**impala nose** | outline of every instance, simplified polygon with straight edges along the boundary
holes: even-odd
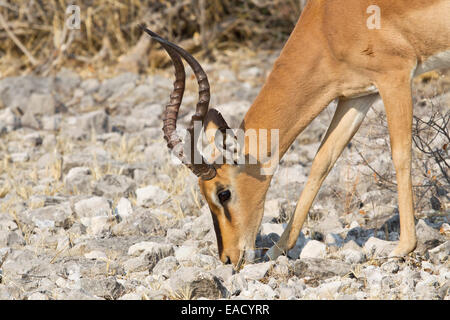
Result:
[[[225,260],[224,258],[223,263],[227,265],[230,264],[231,264],[231,260],[229,256],[225,256]]]

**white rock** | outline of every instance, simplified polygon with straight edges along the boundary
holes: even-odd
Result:
[[[18,229],[18,228],[17,224],[13,221],[12,217],[11,217],[7,215],[1,216],[0,214],[0,231],[14,231]],[[1,251],[3,249],[0,249],[0,253]]]
[[[131,203],[127,198],[121,198],[118,203],[117,206],[117,213],[121,218],[125,218],[133,214],[133,211]]]
[[[395,243],[379,239],[374,237],[370,237],[366,242],[364,245],[364,248],[367,254],[381,257],[385,257],[389,255],[390,253],[394,248],[396,244]]]
[[[57,245],[56,250],[57,252],[61,252],[69,248],[70,248],[70,240],[68,235],[64,233],[65,234],[60,234],[57,238]]]
[[[327,233],[327,234],[325,237],[325,241],[326,245],[331,246],[331,245],[339,247],[341,247],[343,243],[343,239],[342,238],[339,234],[331,233]]]
[[[243,274],[239,273],[238,273],[231,275],[231,276],[226,282],[227,287],[229,290],[231,294],[235,294],[240,291],[246,290],[248,287],[248,283]]]
[[[291,167],[280,167],[278,171],[277,176],[278,182],[282,185],[286,185],[290,183],[297,183],[301,184],[305,183],[307,179],[307,175],[305,174],[305,170],[302,166],[298,165],[295,165]]]
[[[189,292],[189,298],[194,299],[202,297],[211,299],[215,298],[216,299],[223,296],[223,290],[222,285],[212,273],[206,272],[200,268],[194,267],[181,267],[168,279],[168,284],[173,292],[178,293]]]
[[[318,288],[318,294],[321,298],[325,298],[328,299],[333,298],[337,294],[339,290],[342,285],[342,281],[340,280],[336,280],[338,281],[333,281],[321,284]]]
[[[186,239],[187,234],[184,230],[173,228],[171,228],[167,230],[166,237],[168,241],[175,244],[179,244],[183,243]]]
[[[197,253],[190,258],[190,262],[191,262],[193,266],[199,267],[203,269],[203,270],[207,270],[209,271],[214,270],[217,266],[222,265],[222,262],[216,257],[211,256],[209,255],[201,254]]]
[[[410,266],[406,266],[403,270],[399,271],[397,275],[399,281],[401,281],[401,285],[398,286],[402,294],[406,295],[410,295],[413,291],[417,281],[420,277],[420,273],[415,270],[415,267],[413,270]]]
[[[270,223],[265,223],[261,224],[261,235],[266,236],[270,234],[270,233],[274,233],[280,236],[283,232],[284,229],[282,224]]]
[[[72,183],[72,181],[74,181],[78,180],[82,177],[88,176],[92,173],[90,168],[86,167],[73,167],[75,168],[71,168],[65,177],[65,183]]]
[[[263,75],[263,71],[262,69],[255,66],[248,68],[240,71],[240,77],[244,79],[246,79],[254,77],[259,77]]]
[[[382,264],[381,267],[382,270],[388,273],[397,273],[399,269],[398,263],[396,261],[392,260],[390,261],[388,261]]]
[[[353,264],[356,264],[361,263],[365,261],[365,257],[364,253],[359,250],[350,249],[346,249],[342,251],[341,254],[345,262]]]
[[[0,110],[0,132],[5,131],[9,131],[14,129],[19,126],[19,119],[11,109],[12,108],[7,108],[3,110]]]
[[[0,261],[5,261],[7,256],[8,256],[11,251],[11,249],[7,247],[3,247],[5,248],[0,248]]]
[[[365,274],[371,293],[371,294],[375,296],[379,294],[381,290],[381,283],[383,278],[383,274],[384,273],[380,272],[379,267],[369,266],[362,272]]]
[[[87,232],[90,234],[97,235],[106,231],[111,227],[113,219],[111,213],[110,205],[108,201],[101,197],[93,197],[76,202],[74,206],[76,215],[80,218],[81,223],[87,227]]]
[[[194,239],[196,239],[203,240],[213,227],[212,215],[207,205],[204,205],[201,210],[202,214],[197,218],[193,221],[191,227],[187,230],[183,227],[183,231],[188,231]]]
[[[274,264],[274,263],[275,262],[271,261],[269,262],[245,265],[243,269],[239,272],[247,279],[258,280],[260,280],[265,277],[270,269]]]
[[[446,241],[446,242],[434,248],[429,250],[430,257],[432,258],[433,262],[443,261],[447,258],[448,258],[450,250],[450,241]]]
[[[361,226],[359,224],[357,221],[352,221],[350,225],[350,229],[356,228]]]
[[[33,132],[35,133],[31,133],[24,136],[23,140],[25,145],[26,145],[29,147],[36,147],[42,144],[43,140],[41,134],[37,132]]]
[[[14,153],[9,156],[12,158],[10,158],[12,162],[16,163],[19,162],[27,162],[30,158],[29,154],[25,152],[22,152],[18,153]]]
[[[350,249],[358,251],[363,249],[353,240],[346,241],[342,248],[342,250]]]
[[[43,130],[56,131],[60,129],[61,128],[61,124],[63,119],[61,114],[54,114],[56,115],[47,116],[43,115],[41,119],[42,127]],[[45,143],[48,145],[49,140]]]
[[[175,256],[178,261],[188,260],[194,255],[198,252],[198,248],[191,246],[183,245],[175,249]]]
[[[165,256],[169,255],[172,250],[173,250],[171,245],[170,244],[166,244],[154,242],[149,242],[145,241],[133,245],[129,248],[128,253],[129,255],[134,256],[138,256],[145,252],[145,253],[149,253],[154,254],[160,256]]]
[[[127,273],[136,272],[148,271],[150,267],[150,263],[146,258],[145,260],[145,255],[141,255],[141,256],[131,258],[131,259],[126,260],[123,264],[124,269]]]
[[[221,279],[224,283],[228,283],[230,279],[233,275],[234,271],[234,269],[232,265],[227,265],[221,264],[217,266],[215,270],[212,271],[213,274],[217,277]]]
[[[166,191],[161,189],[161,188],[151,185],[148,186],[143,188],[138,188],[136,191],[137,201],[137,205],[139,206],[143,206],[147,207],[153,205],[161,206],[169,197],[169,195]]]
[[[367,298],[368,294],[362,291],[359,291],[357,292],[353,295],[353,298],[356,300],[365,300]]]
[[[142,300],[142,296],[140,294],[134,293],[129,293],[125,294],[118,299],[119,300]]]
[[[54,228],[55,226],[55,225],[54,221],[48,220],[35,219],[35,221],[33,221],[39,229]]]
[[[289,264],[289,259],[285,256],[281,256],[279,257],[278,257],[271,273],[272,275],[276,275],[277,277],[288,278],[291,272],[292,272],[292,268]]]
[[[179,263],[177,259],[173,256],[169,256],[160,260],[155,266],[152,271],[152,275],[157,276],[161,276],[165,278],[169,278],[178,268],[179,267]]]
[[[95,196],[93,197],[76,202],[74,206],[76,215],[81,218],[90,218],[98,216],[111,216],[111,211],[109,202],[105,198]]]
[[[39,292],[36,292],[32,294],[26,299],[31,300],[49,300],[48,296],[44,294]]]
[[[73,264],[69,266],[66,271],[67,271],[67,279],[74,282],[78,282],[80,280],[81,276],[81,268],[77,264]]]
[[[101,251],[97,250],[94,250],[90,252],[85,254],[84,256],[86,259],[95,260],[107,260],[107,257],[105,253]]]
[[[287,286],[283,283],[281,283],[280,286],[279,290],[278,288],[279,295],[281,300],[287,300],[293,298],[295,298],[296,293],[294,288]]]
[[[111,199],[115,199],[119,197],[126,197],[132,194],[136,186],[132,179],[124,175],[106,174],[102,178],[95,182],[93,189],[93,194],[107,198]]]
[[[268,285],[261,283],[257,281],[250,281],[248,287],[248,289],[243,291],[240,296],[241,297],[246,299],[263,300],[269,299],[273,299],[277,296],[276,295],[275,291]]]
[[[87,228],[87,233],[94,235],[98,235],[104,232],[108,231],[112,224],[113,218],[105,216],[95,216],[97,217],[87,218],[82,218],[81,221]]]
[[[45,94],[33,93],[30,98],[29,101],[28,106],[26,110],[26,113],[34,114],[51,115],[55,113],[56,111],[56,103],[54,97],[50,94]]]
[[[432,279],[428,279],[426,280],[418,281],[418,282],[415,287],[416,294],[422,299],[431,300],[433,299],[436,294],[436,289],[434,285],[436,282]]]
[[[269,222],[274,219],[278,218],[280,214],[280,207],[279,200],[277,199],[271,199],[273,200],[269,200],[265,201],[264,208],[264,215],[263,219],[264,223],[265,221]]]
[[[66,221],[70,218],[72,214],[72,210],[68,204],[60,204],[62,205],[47,206],[30,211],[30,216],[32,221],[37,227],[41,229],[59,227],[63,227],[66,223]]]
[[[421,263],[423,271],[424,270],[430,272],[434,272],[435,268],[435,266],[431,263],[427,261],[422,261]]]
[[[88,135],[90,134],[92,130],[98,133],[103,133],[108,132],[109,128],[109,117],[104,110],[98,110],[87,113],[81,115],[81,116],[69,118],[68,120],[69,124],[74,128],[80,129],[83,132]]]
[[[439,231],[435,229],[426,223],[423,219],[419,219],[419,220],[416,225],[416,230],[417,238],[422,240],[422,242],[439,239],[440,235]]]
[[[62,158],[60,154],[55,152],[51,152],[53,153],[46,153],[39,158],[36,163],[38,169],[47,169],[52,167],[59,163],[60,163]]]
[[[307,242],[302,251],[300,255],[300,259],[311,258],[325,258],[326,256],[326,245],[323,243],[319,241],[315,240],[312,240]]]
[[[96,79],[86,79],[80,84],[80,88],[87,94],[90,94],[98,90],[100,86],[100,84],[98,80]]]
[[[57,286],[61,288],[66,288],[68,286],[67,282],[64,278],[60,277],[58,277],[55,283],[56,283]]]

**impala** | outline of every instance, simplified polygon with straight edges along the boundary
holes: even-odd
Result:
[[[358,129],[374,101],[381,95],[387,117],[393,163],[396,171],[400,225],[399,243],[390,255],[403,256],[413,251],[417,243],[415,230],[411,171],[412,126],[413,110],[411,83],[414,76],[435,69],[450,67],[450,0],[310,0],[307,5],[260,92],[246,114],[240,128],[245,131],[252,129],[258,134],[259,129],[279,129],[279,140],[276,146],[281,158],[297,136],[334,100],[338,99],[337,109],[313,162],[308,179],[294,212],[280,239],[265,255],[272,260],[294,247],[306,217],[322,183],[344,149]],[[194,121],[200,121],[208,132],[223,132],[230,127],[215,109],[208,110],[210,94],[207,76],[197,61],[185,51],[142,26],[145,31],[165,48],[174,63],[176,79],[170,101],[164,114],[164,134],[170,148],[199,178],[199,187],[210,208],[216,234],[220,259],[225,263],[241,264],[248,252],[252,252],[263,215],[265,198],[272,176],[261,173],[262,162],[238,164],[216,164],[203,158],[195,162],[183,152],[182,141],[175,133],[178,112],[184,92],[185,75],[182,57],[193,69],[199,83],[199,101],[188,131],[192,135],[191,148],[195,155],[199,156],[194,135]],[[370,8],[378,8],[380,19],[378,29],[370,25]],[[249,147],[246,138],[244,149],[245,157],[258,159],[257,151]],[[209,134],[211,143],[215,143],[213,134]],[[269,148],[273,147],[268,137]]]

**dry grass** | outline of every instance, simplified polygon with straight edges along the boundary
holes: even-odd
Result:
[[[143,22],[155,31],[193,51],[201,51],[209,56],[214,49],[221,50],[243,46],[278,47],[286,40],[299,16],[306,0],[181,0],[111,0],[107,1],[95,0],[80,0],[76,1],[60,0],[37,1],[23,0],[7,0],[0,2],[0,65],[3,66],[0,71],[3,76],[32,71],[43,75],[57,70],[62,66],[96,68],[101,66],[114,64],[124,58],[125,53],[138,52],[138,58],[145,60],[149,58],[149,42],[140,41],[142,34],[137,25]],[[66,8],[72,4],[78,5],[80,9],[80,29],[69,29],[66,24],[71,15],[66,13]],[[150,56],[150,61],[144,61],[144,67],[148,62],[154,66],[167,61],[165,54],[160,54],[155,50]]]
[[[169,300],[192,300],[193,296],[193,294],[192,289],[187,286],[184,287],[176,291],[173,291],[169,292],[168,297]]]

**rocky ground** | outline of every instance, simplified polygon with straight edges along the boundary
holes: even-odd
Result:
[[[20,76],[0,80],[0,299],[186,299],[190,298],[269,299],[449,299],[450,277],[449,263],[450,241],[448,184],[439,181],[428,193],[416,187],[418,249],[405,259],[389,260],[384,258],[399,238],[398,213],[393,171],[381,101],[374,106],[352,144],[345,151],[323,186],[295,248],[275,261],[247,263],[239,273],[219,261],[211,216],[191,173],[171,161],[162,137],[161,115],[172,86],[171,70],[159,71],[145,76],[126,73],[102,80],[92,77],[87,78],[64,69],[55,76],[46,77]],[[296,141],[283,159],[268,193],[264,220],[257,241],[258,247],[269,247],[280,235],[306,180],[313,157],[332,115],[336,104],[331,104]],[[230,125],[237,126],[259,90],[277,53],[254,56],[237,52],[206,66],[212,86],[212,105],[219,107]],[[448,110],[450,105],[450,76],[429,78],[415,85],[416,115],[427,115],[432,105]],[[439,176],[439,167],[415,149],[414,185],[423,185]],[[196,84],[189,72],[187,92],[178,123],[187,125],[196,103]]]

